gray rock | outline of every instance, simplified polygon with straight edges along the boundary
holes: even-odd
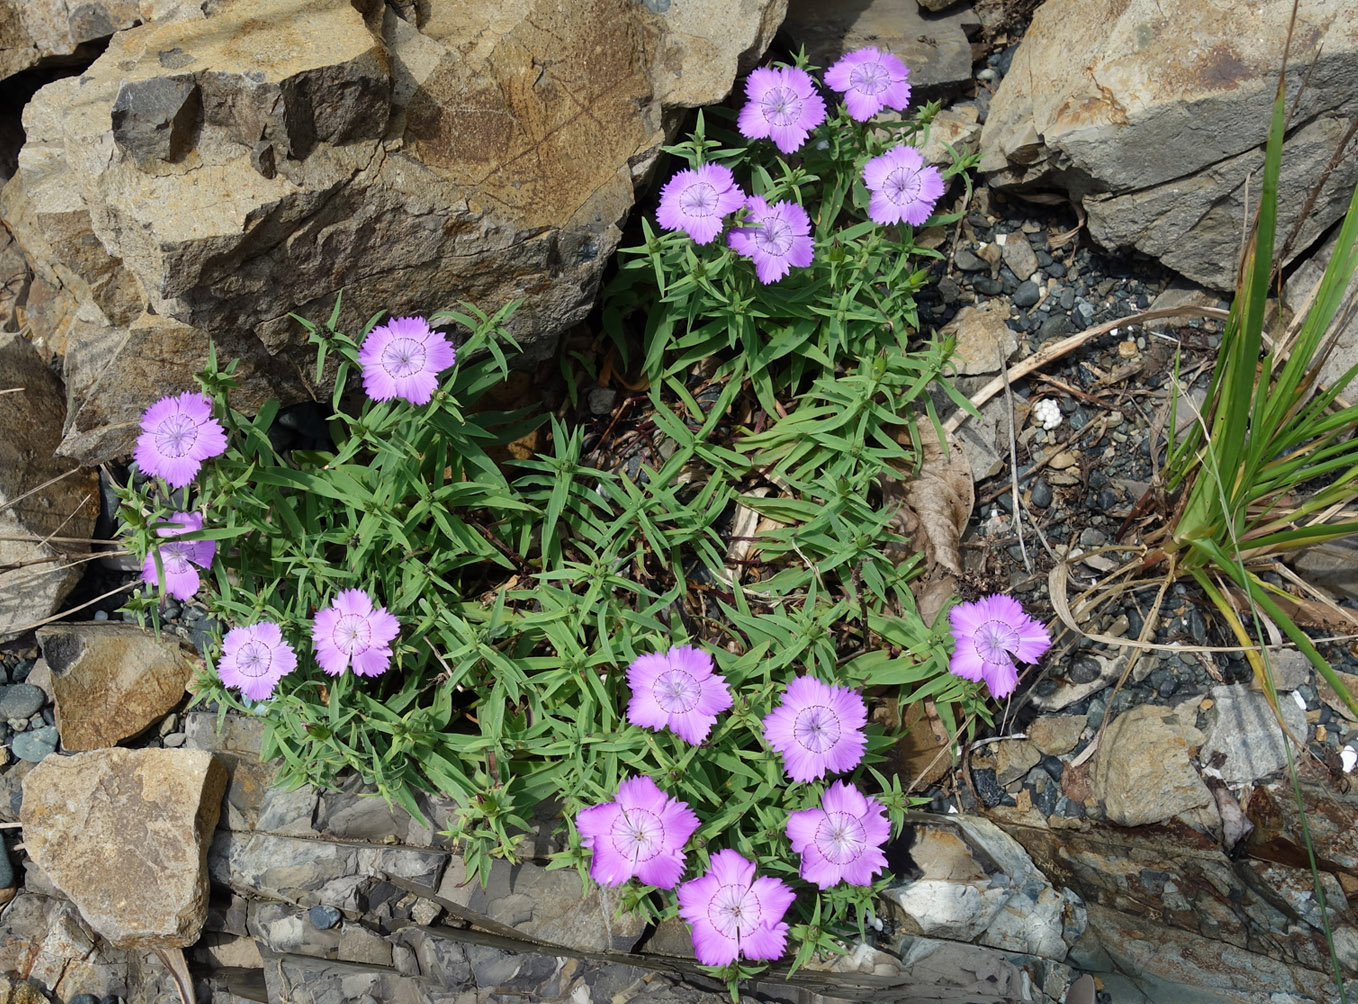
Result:
[[[534,938],[584,951],[628,951],[645,929],[644,918],[633,912],[620,913],[616,894],[592,884],[583,894],[578,876],[566,870],[549,871],[531,860],[512,865],[500,860],[494,862],[486,889],[466,873],[464,860],[457,856],[451,857],[439,895],[513,927]]]
[[[965,272],[979,272],[988,270],[989,266],[973,252],[966,248],[959,248],[954,255],[954,262],[959,269]]]
[[[1020,845],[991,822],[979,817],[961,816],[945,821],[922,816],[916,821],[916,837],[910,856],[923,875],[885,891],[884,898],[908,918],[907,928],[927,936],[975,942],[992,947],[1057,960],[1064,959],[1069,947],[1083,934],[1084,910],[1078,898],[1067,892],[1056,892]]]
[[[982,167],[994,187],[1061,187],[1085,206],[1091,236],[1110,249],[1138,248],[1199,283],[1224,291],[1233,287],[1242,227],[1258,189],[1246,181],[1258,176],[1291,3],[1223,7],[1209,0],[1054,0],[1038,9],[990,106],[981,141]],[[1358,9],[1303,4],[1288,68],[1289,108],[1295,108],[1284,153],[1278,232],[1286,234],[1358,109],[1358,88],[1354,88]],[[1298,253],[1342,214],[1358,177],[1358,161],[1348,157],[1330,177],[1308,215],[1292,253]],[[1186,34],[1171,27],[1185,23],[1201,27]]]
[[[938,89],[961,86],[971,81],[972,57],[967,31],[980,24],[969,8],[924,18],[916,0],[872,0],[847,6],[837,0],[802,0],[790,9],[785,29],[795,47],[804,46],[811,61],[827,68],[842,54],[869,45],[893,52],[911,69],[909,81],[916,91],[927,88]]]
[[[1023,232],[1009,233],[1003,247],[1003,261],[1021,282],[1030,279],[1038,267],[1037,256]]]
[[[1032,505],[1038,508],[1045,508],[1053,502],[1053,492],[1049,483],[1043,478],[1039,478],[1033,483],[1031,495]]]
[[[199,88],[192,75],[179,74],[123,82],[114,101],[111,117],[114,142],[125,151],[143,171],[154,171],[158,162],[168,163],[182,159],[190,147],[194,127],[200,124],[202,107]]]
[[[315,924],[311,916],[316,911],[326,911],[334,908],[319,906],[308,910],[285,903],[251,901],[248,925],[250,934],[259,939],[274,953],[296,953],[324,958],[335,957],[339,947],[341,933],[338,927],[338,910],[335,922],[325,927]]]
[[[11,743],[11,750],[16,758],[35,763],[39,762],[56,751],[59,738],[57,728],[50,726],[16,734]]]
[[[0,688],[0,716],[7,719],[14,718],[27,719],[38,713],[46,702],[46,696],[40,688],[29,683],[19,683]]]
[[[320,905],[309,908],[308,917],[313,927],[319,930],[327,930],[338,925],[342,917],[341,912],[331,906]]]
[[[378,874],[395,875],[423,886],[436,887],[448,856],[443,852],[396,846],[377,846],[219,830],[209,853],[208,868],[214,880],[245,897],[279,898],[286,889],[286,898],[301,907],[326,904],[351,913],[362,912],[362,887]]]
[[[1041,291],[1037,284],[1030,279],[1021,282],[1010,299],[1016,307],[1026,308],[1035,305],[1041,297]]]
[[[1211,694],[1214,705],[1209,710],[1204,742],[1198,758],[1204,763],[1211,762],[1217,753],[1224,755],[1225,761],[1220,769],[1223,780],[1232,785],[1248,783],[1264,778],[1286,766],[1285,738],[1265,695],[1251,690],[1245,685],[1212,687]],[[1307,726],[1305,712],[1287,695],[1279,700],[1279,709],[1289,732],[1302,744],[1306,742]]]

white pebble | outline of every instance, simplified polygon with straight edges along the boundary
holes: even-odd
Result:
[[[1291,693],[1293,699],[1302,711],[1306,711],[1307,707],[1306,700],[1298,691],[1294,690]]]
[[[1056,401],[1050,398],[1045,398],[1035,403],[1032,410],[1035,419],[1043,429],[1051,430],[1061,425],[1062,417],[1060,409]]]
[[[1355,751],[1352,745],[1346,745],[1340,750],[1341,764],[1344,773],[1351,773],[1358,764],[1358,751]]]

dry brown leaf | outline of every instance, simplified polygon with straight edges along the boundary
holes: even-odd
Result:
[[[913,550],[924,554],[926,563],[926,582],[941,577],[940,569],[959,575],[963,573],[958,543],[971,515],[975,499],[970,467],[961,446],[950,437],[946,453],[935,438],[926,431],[921,444],[921,466],[917,473],[883,484],[883,503],[899,507],[893,523],[902,534],[910,538]]]
[[[896,772],[915,790],[922,790],[943,778],[952,769],[951,740],[931,698],[907,705],[902,722],[898,700],[893,697],[882,697],[874,710],[873,720],[891,732],[899,731],[900,737],[888,755]]]

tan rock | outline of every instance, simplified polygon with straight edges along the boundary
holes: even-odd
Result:
[[[1000,785],[1005,786],[1024,777],[1041,760],[1041,754],[1033,743],[1024,740],[1006,739],[995,745],[996,779]]]
[[[955,360],[962,375],[973,375],[994,373],[1004,366],[1017,348],[1016,334],[1006,323],[1008,304],[997,299],[982,307],[964,306],[940,334],[956,338]]]
[[[139,0],[96,0],[74,4],[61,0],[0,0],[0,80],[44,61],[73,54],[81,44],[103,38],[115,30],[135,25],[141,17]]]
[[[218,816],[226,775],[210,753],[190,750],[114,748],[64,757],[50,757],[26,775],[21,815],[27,852],[56,886],[76,904],[85,920],[116,948],[183,947],[196,942],[207,914],[208,890],[206,856]]]
[[[951,146],[959,155],[973,152],[978,143],[981,131],[978,109],[970,104],[942,110],[935,118],[930,128],[929,138],[921,150],[926,163],[945,165],[952,164],[952,157],[948,150]]]
[[[1094,778],[1094,794],[1104,800],[1107,819],[1121,825],[1134,826],[1162,821],[1176,815],[1215,805],[1215,800],[1189,759],[1189,746],[1179,722],[1171,709],[1147,705],[1132,709],[1118,716],[1108,727],[1100,743]]]
[[[148,631],[133,624],[82,622],[51,625],[38,631],[38,640],[51,671],[51,687],[55,702],[56,724],[65,750],[82,751],[110,746],[140,733],[164,716],[183,698],[193,666],[177,639],[164,635],[158,640]]]
[[[673,108],[722,101],[738,69],[760,56],[784,17],[787,0],[695,0],[663,5],[611,0],[483,2],[403,6],[333,0],[244,0],[206,5],[147,0],[148,22],[113,35],[108,48],[81,76],[54,81],[27,103],[18,171],[0,193],[0,213],[29,258],[37,288],[68,293],[34,321],[37,341],[69,347],[65,368],[71,403],[61,452],[91,462],[130,453],[140,412],[169,388],[191,387],[211,336],[222,359],[240,358],[238,408],[250,412],[268,397],[304,399],[311,350],[290,312],[324,318],[344,289],[339,327],[355,333],[376,311],[423,314],[465,298],[489,310],[522,299],[508,326],[532,357],[552,354],[556,335],[588,315],[634,199],[677,120]]]
[[[1067,715],[1065,716],[1043,716],[1034,720],[1027,730],[1028,737],[1042,753],[1050,755],[1060,755],[1073,750],[1087,724],[1087,715]]]

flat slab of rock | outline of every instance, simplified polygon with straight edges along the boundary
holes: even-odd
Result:
[[[1246,685],[1212,687],[1211,694],[1214,706],[1209,710],[1205,741],[1198,757],[1204,763],[1211,762],[1218,752],[1225,760],[1220,769],[1223,780],[1232,785],[1244,784],[1265,778],[1286,766],[1287,758],[1283,733],[1265,695],[1251,690]],[[1282,718],[1293,738],[1304,744],[1307,736],[1307,723],[1304,711],[1289,697],[1283,694],[1278,702]]]
[[[50,757],[25,776],[21,814],[27,852],[53,883],[74,902],[87,922],[116,948],[183,947],[196,942],[207,915],[208,895],[207,852],[217,820],[226,780],[225,771],[209,753],[191,750],[114,748],[62,757]]]
[[[838,0],[801,0],[789,14],[783,28],[797,45],[803,45],[812,62],[825,68],[845,53],[868,45],[893,52],[909,67],[911,88],[943,89],[958,86],[972,80],[972,54],[966,30],[980,23],[968,9],[942,14],[921,13],[917,0],[871,0],[867,3],[846,4]]]
[[[38,641],[51,672],[51,684],[55,705],[55,723],[65,750],[86,751],[110,746],[136,735],[165,716],[183,697],[192,673],[192,665],[177,640],[164,634],[161,639],[136,625],[111,622],[79,622],[54,625],[38,630]]]

